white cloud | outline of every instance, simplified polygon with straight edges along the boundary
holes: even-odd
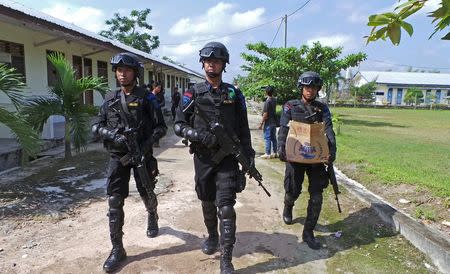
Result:
[[[428,13],[433,11],[439,8],[440,8],[442,0],[428,0],[425,4],[423,9],[420,12],[424,13]]]
[[[206,42],[193,42],[196,41],[201,41],[214,38],[211,36],[194,36],[189,41],[179,45],[172,45],[174,46],[167,45],[163,45],[154,52],[161,56],[167,56],[173,59],[178,61],[187,58],[192,58],[192,56],[197,56],[199,50]],[[221,42],[226,45],[230,42],[230,37],[223,37],[219,39],[215,39],[215,41]]]
[[[358,11],[353,11],[347,18],[350,22],[355,23],[367,23],[368,21],[368,15]]]
[[[319,41],[322,45],[326,46],[335,47],[341,46],[348,50],[350,48],[354,48],[354,39],[352,36],[344,34],[334,34],[336,35],[322,36],[312,38],[307,41],[307,44],[311,46],[314,42]]]
[[[428,13],[437,9],[441,6],[440,4],[442,0],[428,0],[427,2],[426,0],[424,7],[412,16]],[[406,2],[408,0],[403,0],[399,2],[396,2],[390,6],[380,11],[380,13],[389,12],[390,12],[394,11],[396,7]],[[396,10],[396,12],[400,11],[401,10]]]
[[[105,29],[105,16],[102,10],[87,6],[79,7],[64,3],[56,3],[51,7],[42,9],[42,13],[43,12],[57,18],[67,22],[72,23],[93,32],[98,32]]]
[[[261,24],[263,20],[262,17],[266,9],[262,8],[258,8],[242,12],[234,11],[237,5],[221,2],[216,5],[208,9],[205,14],[194,17],[181,18],[170,28],[169,33],[174,36],[208,35],[226,33],[238,31]]]
[[[165,55],[172,56],[172,57],[193,55],[197,50],[198,52],[198,48],[194,45],[190,43],[185,43],[173,47],[169,46],[163,46],[162,51],[164,56]]]

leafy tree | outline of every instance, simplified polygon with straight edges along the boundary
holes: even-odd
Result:
[[[55,68],[58,78],[57,84],[49,90],[50,96],[39,96],[28,99],[22,111],[33,128],[41,132],[45,123],[51,115],[62,115],[65,119],[65,159],[71,158],[71,143],[73,137],[74,147],[78,153],[87,143],[89,131],[89,118],[97,113],[96,107],[82,104],[80,98],[83,92],[90,90],[95,90],[99,92],[103,95],[106,93],[106,84],[102,78],[92,77],[84,77],[80,79],[76,79],[74,69],[61,52],[48,55],[49,60]]]
[[[414,104],[415,107],[420,103],[423,97],[424,97],[423,92],[421,89],[414,87],[412,87],[407,89],[404,99],[405,103],[410,104]]]
[[[122,17],[119,13],[115,13],[113,18],[105,21],[105,23],[109,26],[109,30],[104,30],[100,32],[100,35],[108,38],[117,40],[136,49],[149,53],[154,49],[158,48],[160,43],[158,35],[154,36],[147,33],[153,29],[152,25],[151,25],[146,22],[147,18],[151,11],[149,8],[141,11],[136,10],[132,10],[129,17],[124,16]],[[140,32],[141,28],[143,32]]]
[[[422,9],[428,0],[408,0],[405,2],[400,2],[396,7],[393,12],[388,12],[380,14],[376,14],[369,16],[367,25],[372,27],[370,35],[366,36],[367,40],[367,43],[381,39],[385,41],[388,37],[393,45],[399,45],[401,38],[401,31],[402,27],[410,36],[413,34],[413,26],[405,21],[408,17]],[[441,0],[439,8],[429,13],[428,16],[433,18],[432,23],[436,23],[434,32],[430,35],[429,39],[435,34],[440,31],[442,31],[450,26],[450,1],[446,0]],[[450,31],[440,39],[446,40],[450,40]]]
[[[356,86],[351,86],[350,88],[350,92],[353,97],[354,97],[355,101],[355,102],[362,103],[372,103],[374,100],[374,93],[376,89],[376,83],[377,82],[374,81],[367,83],[358,87]]]
[[[264,98],[264,91],[262,87],[269,85],[274,87],[280,102],[299,97],[297,86],[298,77],[304,72],[310,70],[318,72],[324,80],[324,85],[322,89],[327,93],[328,98],[333,86],[337,84],[340,71],[357,65],[367,57],[364,53],[350,54],[342,58],[339,58],[342,52],[342,47],[335,48],[323,46],[318,42],[314,43],[313,46],[304,45],[299,48],[292,47],[286,48],[271,48],[262,42],[252,44],[247,44],[246,47],[257,54],[242,53],[241,56],[247,62],[241,68],[249,74],[245,77],[241,77],[236,79],[246,96],[259,98],[260,99]]]
[[[23,117],[19,115],[18,111],[23,103],[24,98],[23,89],[26,86],[24,82],[21,74],[16,73],[14,68],[8,68],[5,64],[0,64],[0,91],[4,93],[11,101],[14,107],[14,111],[8,111],[5,107],[0,107],[0,124],[2,124],[9,128],[23,149],[25,153],[31,156],[35,156],[40,148],[40,142],[38,134],[32,128]]]

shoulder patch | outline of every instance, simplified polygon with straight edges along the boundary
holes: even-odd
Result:
[[[187,107],[189,105],[192,100],[193,95],[191,91],[190,90],[186,91],[183,95],[183,107]]]

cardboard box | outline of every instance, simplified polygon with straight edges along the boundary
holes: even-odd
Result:
[[[289,162],[307,163],[309,164],[326,162],[329,154],[328,141],[325,132],[324,123],[319,123],[309,124],[291,120],[289,124],[289,130],[286,145],[286,157]]]

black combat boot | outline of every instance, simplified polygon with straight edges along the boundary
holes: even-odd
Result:
[[[233,267],[232,261],[232,257],[233,245],[225,245],[221,247],[220,266],[220,273],[223,274],[234,274],[235,272],[234,265]]]
[[[313,231],[316,225],[321,211],[322,201],[322,193],[314,193],[316,194],[311,194],[310,198],[308,202],[307,215],[302,236],[303,241],[307,243],[309,248],[317,250],[321,248],[321,244],[315,237]]]
[[[219,244],[219,236],[217,230],[218,223],[217,218],[217,208],[214,201],[202,201],[202,209],[204,218],[204,222],[207,228],[208,233],[208,237],[202,244],[202,253],[209,255],[214,254],[218,250]]]
[[[236,240],[235,236],[236,226],[236,217],[235,212],[233,206],[225,206],[220,208],[219,216],[220,218],[220,243],[221,247],[220,268],[221,274],[231,274],[235,273],[234,267],[232,263],[232,253],[234,244]]]
[[[123,247],[122,239],[123,235],[122,228],[124,221],[123,202],[123,198],[120,196],[110,196],[108,200],[109,204],[109,212],[108,212],[110,231],[110,236],[112,244],[112,250],[109,256],[105,262],[103,268],[105,272],[111,272],[115,270],[119,267],[121,262],[125,260],[127,256],[124,248]]]
[[[147,232],[146,230],[147,237],[152,238],[156,237],[157,236],[159,232],[158,221],[159,218],[157,213],[155,210],[154,212],[150,212],[148,213]]]
[[[147,211],[148,212],[147,229],[146,233],[148,238],[153,238],[157,236],[159,232],[158,221],[159,218],[157,212],[157,204],[156,195],[152,194],[150,197],[148,195],[140,196],[143,201]]]
[[[285,195],[284,204],[283,215],[283,219],[284,223],[288,225],[292,224],[293,215],[292,212],[295,200],[290,195],[286,193]]]

